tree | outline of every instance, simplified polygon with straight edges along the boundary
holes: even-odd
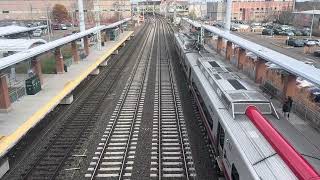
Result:
[[[279,15],[277,20],[280,24],[284,24],[289,25],[287,24],[292,24],[294,18],[294,14],[290,11],[282,11]]]
[[[66,22],[70,20],[70,17],[67,10],[65,6],[61,4],[55,4],[55,5],[52,10],[52,15],[55,22],[60,23]]]
[[[196,15],[195,10],[191,10],[193,11],[189,12],[189,18],[193,20],[194,20],[196,19]]]

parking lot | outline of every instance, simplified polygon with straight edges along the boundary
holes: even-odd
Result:
[[[63,37],[67,35],[70,35],[73,31],[78,30],[78,28],[74,28],[70,27],[66,30],[54,30],[52,31],[52,35],[50,37],[50,41],[52,41]],[[45,40],[49,42],[49,35],[50,34],[47,33],[43,34],[39,37],[31,37],[36,39],[40,38]]]
[[[262,45],[269,48],[284,54],[302,61],[313,65],[318,68],[320,68],[320,58],[313,55],[313,53],[305,54],[304,51],[304,47],[295,47],[286,45],[286,42],[287,36],[275,36],[261,35],[261,32],[232,32],[243,37],[258,44]],[[295,38],[299,38],[301,39],[305,38],[309,38],[305,36],[299,36]],[[316,45],[315,49],[320,49],[320,47]],[[314,37],[314,39],[320,39],[320,38]]]

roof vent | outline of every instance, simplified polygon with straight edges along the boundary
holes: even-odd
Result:
[[[214,61],[210,61],[209,64],[213,67],[221,67]]]
[[[234,79],[228,79],[228,82],[237,90],[244,89],[242,90],[247,90],[238,80]]]

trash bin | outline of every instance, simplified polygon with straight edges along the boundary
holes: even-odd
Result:
[[[26,79],[25,83],[26,87],[26,91],[27,95],[34,95],[40,91],[41,90],[41,86],[40,79],[39,80],[38,76],[34,75],[36,76],[33,76],[28,79]]]

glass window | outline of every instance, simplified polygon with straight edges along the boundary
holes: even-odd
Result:
[[[222,150],[224,146],[225,133],[224,130],[219,122],[218,127],[218,133],[219,143],[221,147]]]
[[[231,174],[232,180],[240,180],[239,174],[234,164],[232,166],[232,170]]]

